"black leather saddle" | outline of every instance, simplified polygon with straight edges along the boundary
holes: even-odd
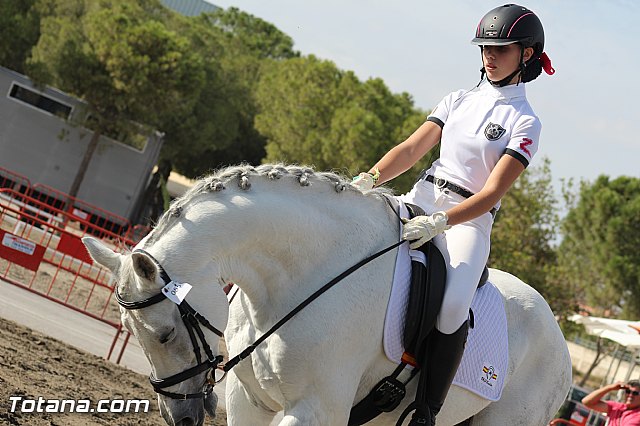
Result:
[[[415,361],[422,358],[423,352],[426,348],[427,339],[433,328],[442,303],[446,280],[446,263],[441,251],[430,241],[418,249],[426,255],[427,265],[417,261],[411,261],[412,274],[403,340],[405,349],[402,362],[391,375],[381,380],[367,396],[352,408],[348,425],[353,426],[365,424],[383,412],[392,412],[400,403],[406,394],[405,385],[415,377],[420,370],[420,365]],[[397,379],[408,363],[415,367],[408,380],[403,383]],[[420,207],[410,204],[406,204],[410,218],[426,214]],[[487,282],[489,269],[485,266],[478,285],[478,289]],[[470,310],[470,327],[473,327],[473,315]]]

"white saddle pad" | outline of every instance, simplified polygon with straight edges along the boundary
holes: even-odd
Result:
[[[508,364],[508,342],[506,317],[502,296],[493,284],[488,282],[475,293],[471,308],[474,314],[474,328],[470,329],[468,339],[460,366],[452,383],[491,401],[500,400]],[[397,258],[392,289],[385,319],[383,344],[386,355],[391,361],[399,364],[404,351],[403,336],[408,302],[411,271],[411,258],[425,260],[422,252],[410,250],[407,243],[400,246]],[[408,217],[406,208],[401,202],[400,213],[402,217]]]

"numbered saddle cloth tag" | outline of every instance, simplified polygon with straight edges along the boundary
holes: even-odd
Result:
[[[192,287],[189,283],[179,283],[174,281],[170,281],[162,290],[163,294],[170,300],[178,305],[180,305],[190,291]]]

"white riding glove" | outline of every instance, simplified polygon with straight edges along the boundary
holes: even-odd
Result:
[[[448,220],[448,216],[445,211],[440,211],[428,216],[425,215],[417,216],[411,219],[402,219],[404,226],[402,232],[402,239],[411,241],[410,246],[411,249],[416,249],[424,244],[439,234],[450,228],[447,224]]]
[[[351,184],[360,190],[363,191],[371,190],[375,184],[373,176],[369,173],[363,172],[357,176],[353,178]]]

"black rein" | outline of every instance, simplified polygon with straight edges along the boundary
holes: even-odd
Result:
[[[275,324],[271,328],[239,354],[230,359],[223,367],[219,367],[223,359],[221,355],[214,355],[200,327],[202,325],[222,338],[223,333],[214,327],[200,314],[196,311],[184,300],[177,306],[190,337],[198,364],[182,372],[163,379],[158,379],[150,375],[150,381],[155,391],[160,394],[175,399],[182,399],[203,398],[210,394],[216,381],[211,375],[211,371],[221,368],[225,374],[253,352],[256,347],[317,298],[355,271],[405,242],[401,240],[360,261],[334,278],[315,292],[302,302]],[[180,394],[169,392],[162,389],[180,383],[207,370],[207,379],[202,392],[189,394]],[[167,299],[162,292],[141,301],[131,302],[123,300],[116,287],[115,296],[118,303],[125,309],[130,310],[146,308]],[[141,249],[135,249],[133,253],[139,252],[148,256],[157,265],[161,278],[168,285],[172,280],[158,261],[149,253]],[[201,342],[208,359],[202,362],[198,339]],[[386,196],[385,199],[395,214],[400,217]]]

